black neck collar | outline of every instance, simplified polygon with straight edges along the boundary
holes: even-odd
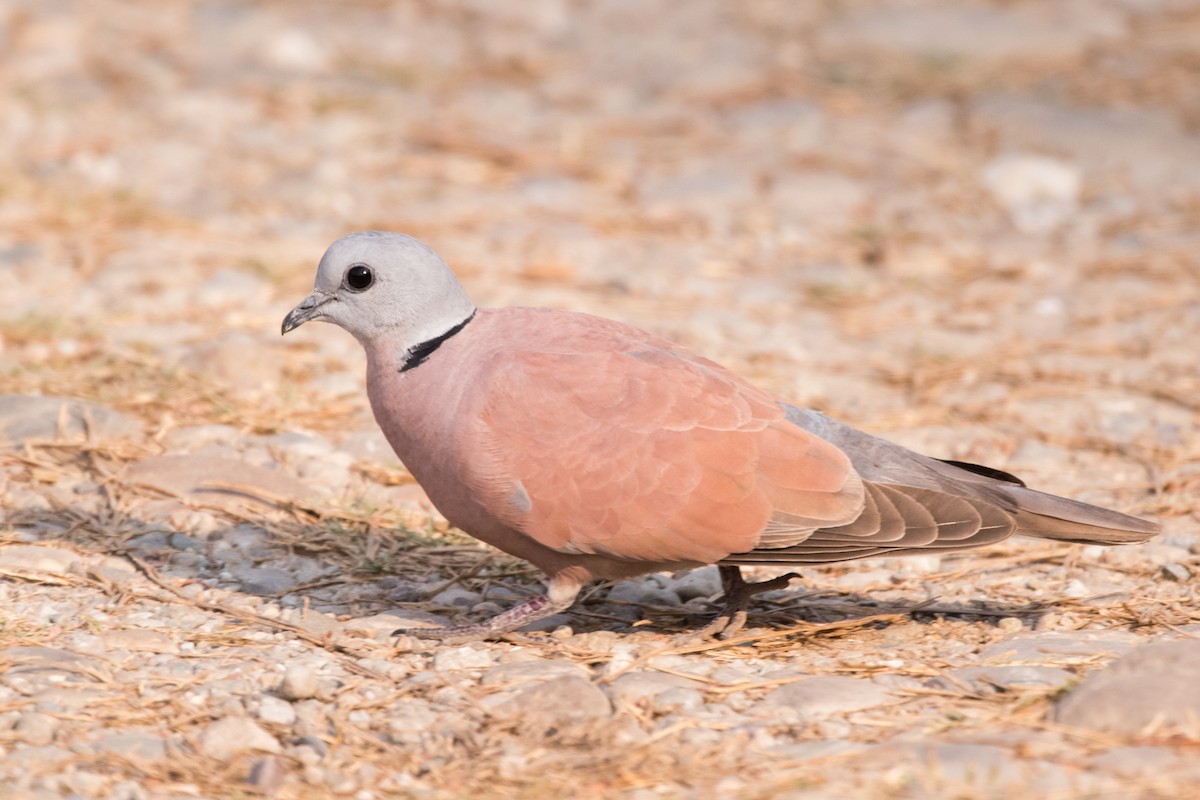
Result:
[[[420,343],[410,348],[405,355],[403,363],[398,371],[402,373],[414,368],[423,363],[447,340],[462,330],[474,317],[476,312],[474,311],[464,320],[440,335]]]

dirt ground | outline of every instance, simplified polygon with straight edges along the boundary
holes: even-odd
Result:
[[[0,660],[0,793],[9,798],[386,797],[689,797],[788,798],[1191,797],[1200,783],[1200,695],[1193,682],[1200,614],[1200,3],[1190,0],[716,2],[537,0],[522,3],[12,0],[0,8]],[[1110,549],[1014,540],[983,552],[829,565],[756,604],[747,630],[727,642],[688,640],[716,606],[713,570],[595,587],[571,612],[507,641],[439,647],[390,636],[402,624],[477,620],[537,590],[538,573],[448,528],[381,441],[365,401],[362,351],[343,331],[311,325],[281,340],[281,318],[309,289],[322,250],[340,234],[367,228],[407,231],[441,252],[481,306],[544,305],[614,316],[682,342],[786,397],[938,457],[993,464],[1045,490],[1163,520],[1164,534],[1148,545]]]

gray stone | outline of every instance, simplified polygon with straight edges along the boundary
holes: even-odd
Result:
[[[1004,154],[990,161],[983,169],[982,182],[996,200],[1007,212],[1016,228],[1024,233],[1037,234],[1047,233],[1062,226],[1078,212],[1081,183],[1081,172],[1073,165],[1061,160],[1039,155],[1023,154]]]
[[[942,781],[987,786],[1003,785],[1020,764],[1009,748],[994,745],[963,743],[924,744],[912,748],[911,763],[931,771]]]
[[[534,684],[507,697],[487,709],[496,716],[521,719],[525,723],[533,727],[546,727],[604,718],[611,715],[612,707],[607,696],[587,679],[572,675],[566,675]]]
[[[617,708],[636,706],[646,707],[652,704],[653,698],[662,693],[678,688],[694,689],[700,685],[697,681],[662,672],[644,670],[627,672],[619,676],[606,686],[607,693]]]
[[[249,718],[238,716],[230,716],[212,723],[201,733],[199,739],[200,747],[204,754],[219,761],[225,762],[242,753],[252,751],[261,751],[278,754],[282,749],[278,741],[270,734]]]
[[[817,676],[781,686],[768,694],[756,707],[761,710],[774,711],[784,710],[795,714],[801,718],[821,718],[875,707],[895,700],[896,696],[869,680],[842,676]]]
[[[179,647],[177,642],[165,634],[158,631],[146,629],[121,629],[102,632],[99,636],[107,649],[159,653],[179,653]]]
[[[279,687],[279,693],[284,699],[294,701],[307,699],[315,696],[318,688],[318,679],[316,670],[312,666],[305,664],[291,664],[286,669]]]
[[[1182,727],[1190,730],[1200,718],[1200,683],[1195,679],[1196,664],[1200,662],[1200,639],[1154,643],[1139,647],[1105,668],[1089,674],[1080,685],[1057,703],[1054,714],[1056,722],[1126,736],[1144,735],[1152,731]]]
[[[544,681],[551,678],[566,676],[588,677],[588,671],[580,665],[564,659],[540,659],[500,664],[487,670],[481,677],[481,686],[501,686],[525,683],[533,681]]]
[[[1165,746],[1138,746],[1118,746],[1102,752],[1093,757],[1090,762],[1091,768],[1116,774],[1124,778],[1137,778],[1152,774],[1159,774],[1180,760],[1180,755]]]
[[[973,117],[979,127],[997,132],[1002,148],[1048,151],[1067,156],[1085,169],[1085,174],[1121,173],[1140,187],[1151,188],[1161,197],[1164,186],[1185,186],[1193,189],[1200,185],[1200,165],[1193,156],[1200,144],[1200,138],[1187,132],[1168,109],[1142,109],[1130,106],[1093,108],[1059,105],[1034,96],[996,94],[980,96],[972,105]]]
[[[1162,565],[1161,572],[1162,576],[1169,580],[1177,582],[1187,582],[1191,577],[1191,571],[1185,566],[1177,563],[1172,562]]]
[[[964,685],[976,691],[1015,690],[1056,690],[1074,681],[1077,677],[1074,673],[1059,668],[1036,665],[997,665],[992,666],[968,667],[950,670],[948,674],[954,681],[935,679],[932,684],[941,688],[954,689],[957,685]]]
[[[172,429],[163,435],[162,444],[168,451],[194,451],[214,444],[232,446],[242,439],[243,435],[238,429],[230,425],[212,424],[202,425]]]
[[[433,668],[439,672],[463,670],[484,669],[492,666],[495,662],[495,654],[489,650],[471,645],[464,645],[440,650],[434,657]]]
[[[375,615],[348,620],[341,626],[346,633],[381,639],[393,639],[395,631],[408,628],[448,627],[453,623],[447,617],[411,608],[395,608]]]
[[[714,565],[687,571],[669,583],[668,588],[672,591],[684,602],[698,598],[708,599],[722,593],[722,587],[718,568]]]
[[[1113,630],[1109,631],[1078,631],[1049,634],[1037,633],[1019,634],[1006,641],[987,646],[979,654],[978,661],[997,663],[1068,664],[1087,662],[1098,656],[1122,655],[1143,640],[1129,632]]]
[[[41,746],[48,745],[53,741],[58,722],[54,717],[36,712],[24,712],[17,719],[13,728],[21,742],[34,746]]]
[[[296,721],[296,713],[292,705],[285,700],[269,695],[264,695],[260,698],[257,716],[262,722],[289,727]]]
[[[271,796],[283,785],[286,780],[288,772],[283,759],[273,756],[267,756],[256,760],[251,766],[246,782],[258,793],[265,796]]]
[[[24,771],[49,769],[66,760],[75,757],[71,752],[55,745],[16,747],[3,760],[3,765],[6,770],[17,770]]]
[[[143,432],[141,423],[135,419],[108,408],[72,398],[28,395],[2,395],[0,399],[0,447],[15,445],[28,440],[55,440],[63,439],[96,441],[140,438]]]
[[[166,742],[162,736],[152,730],[136,728],[138,729],[126,729],[104,733],[92,745],[97,752],[109,753],[133,760],[154,761],[163,760],[167,755]]]
[[[482,597],[479,593],[468,590],[460,586],[454,585],[444,590],[431,598],[430,602],[440,605],[468,609],[473,607],[481,601]]]
[[[641,604],[671,606],[679,605],[679,598],[677,594],[663,585],[665,581],[657,575],[648,575],[643,577],[618,582],[609,591],[607,597],[608,601],[629,603],[637,605]]]
[[[72,552],[64,549],[35,545],[12,545],[0,548],[0,571],[10,571],[20,573],[43,573],[61,576],[79,572],[79,556]]]
[[[197,504],[243,513],[275,508],[281,503],[311,504],[315,498],[313,492],[303,483],[277,470],[272,470],[224,457],[190,454],[157,456],[132,464],[123,476],[130,483],[149,487]]]
[[[233,575],[241,585],[242,591],[259,596],[279,596],[292,590],[297,584],[292,574],[277,568],[246,565],[234,565],[231,570]]]
[[[926,6],[895,3],[865,7],[823,27],[817,39],[824,53],[847,55],[864,51],[892,53],[921,58],[1000,61],[1014,59],[1041,61],[1070,58],[1079,55],[1091,44],[1122,36],[1126,32],[1123,17],[1112,9],[1088,4],[1085,11],[1070,4],[1027,4],[1010,8],[958,3]]]

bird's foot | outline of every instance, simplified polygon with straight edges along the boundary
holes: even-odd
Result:
[[[399,629],[392,632],[394,636],[405,635],[427,640],[434,640],[443,644],[458,644],[496,638],[529,624],[565,610],[572,605],[575,597],[574,592],[568,597],[556,599],[550,595],[554,592],[535,597],[504,612],[481,622],[469,625],[434,628],[419,628]]]
[[[756,595],[764,592],[787,588],[791,581],[802,577],[796,573],[789,573],[769,580],[751,583],[747,583],[743,578],[738,566],[719,566],[724,596],[725,606],[711,622],[696,632],[695,638],[730,638],[746,624],[748,602]]]

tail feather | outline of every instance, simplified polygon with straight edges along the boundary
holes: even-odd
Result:
[[[1019,534],[1041,538],[1078,543],[1107,545],[1145,542],[1162,531],[1159,523],[1143,519],[1104,508],[1021,487],[1006,487],[1006,491],[1018,504],[1015,516]]]

